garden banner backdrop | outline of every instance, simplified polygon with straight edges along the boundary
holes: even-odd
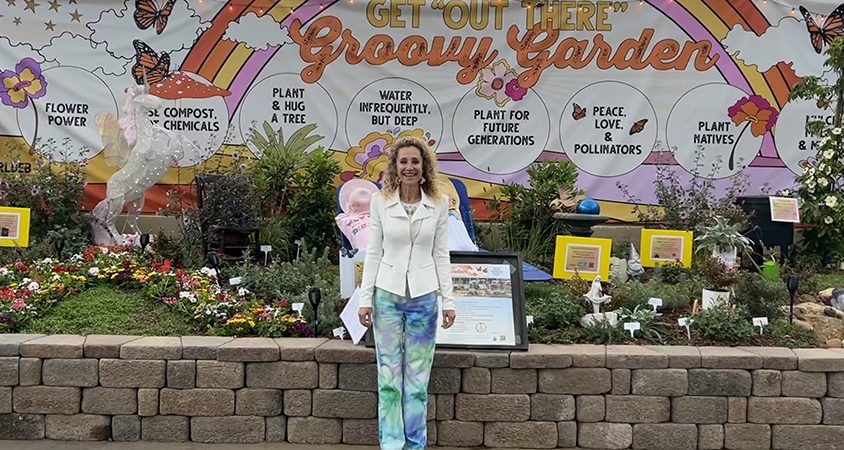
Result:
[[[158,119],[161,125],[194,141],[147,197],[147,211],[163,207],[166,190],[191,183],[195,173],[230,163],[240,155],[261,157],[261,151],[250,142],[250,129],[266,122],[286,135],[311,124],[343,165],[342,181],[355,177],[379,180],[387,163],[382,149],[400,135],[422,136],[437,150],[440,170],[465,182],[480,217],[485,214],[482,200],[493,197],[502,183],[527,182],[527,165],[541,159],[569,159],[580,169],[579,187],[604,203],[604,211],[617,218],[630,218],[630,206],[616,183],[625,184],[640,201],[653,204],[656,164],[672,164],[685,180],[696,167],[726,189],[734,175],[745,173],[757,193],[766,183],[775,190],[793,185],[793,175],[812,163],[815,143],[805,131],[806,120],[818,116],[830,119],[832,107],[811,102],[788,102],[789,91],[803,76],[823,73],[824,33],[831,36],[844,34],[844,21],[837,1],[715,0],[551,1],[536,5],[505,0],[229,0],[0,0],[0,150],[0,175],[29,169],[45,156],[57,161],[87,161],[89,204],[104,196],[105,182],[116,169],[105,151],[111,135],[103,114],[121,115],[125,87],[149,82],[152,91],[168,100]]]

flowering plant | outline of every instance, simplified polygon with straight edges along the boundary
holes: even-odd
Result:
[[[803,231],[803,248],[815,255],[823,257],[831,256],[841,258],[844,254],[844,234],[840,233],[844,225],[844,197],[841,192],[844,187],[844,131],[842,127],[842,116],[844,116],[844,84],[837,81],[831,84],[824,79],[814,76],[807,76],[791,92],[790,99],[815,99],[818,107],[824,109],[831,106],[835,109],[831,126],[822,120],[811,120],[806,129],[817,138],[816,154],[808,155],[803,166],[806,170],[795,178],[798,183],[797,195],[801,203],[801,221],[815,225]],[[827,59],[824,66],[834,73],[826,75],[829,80],[844,80],[844,42],[835,39],[825,53]]]
[[[245,336],[309,336],[313,334],[303,317],[292,313],[289,302],[280,300],[268,303],[243,288],[230,293],[218,286],[216,270],[207,268],[190,272],[173,266],[169,260],[150,261],[128,246],[105,247],[93,246],[63,262],[48,258],[30,263],[19,261],[0,268],[0,332],[17,330],[68,295],[77,293],[96,284],[110,284],[143,291],[151,301],[160,301],[172,307],[180,313],[194,320],[199,331],[211,334]]]

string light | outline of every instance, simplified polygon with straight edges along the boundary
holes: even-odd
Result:
[[[251,3],[240,0],[236,1],[220,0],[209,0],[209,1],[228,5],[228,10],[233,11],[235,6],[246,8],[254,7]],[[552,6],[548,0],[521,0],[522,7],[530,8],[534,5],[541,6],[548,5],[552,10]],[[784,0],[771,0],[771,2],[785,8],[790,8],[789,15],[796,15],[797,9],[793,2]],[[640,6],[644,6],[646,0],[620,0],[612,3],[631,3],[638,2]],[[805,10],[810,14],[824,20],[827,16],[810,10]],[[581,12],[585,11],[584,6],[578,5],[577,10]],[[767,4],[769,0],[760,0],[760,3]],[[200,4],[205,3],[205,0],[196,0]],[[356,4],[354,0],[349,0],[350,5]],[[504,0],[495,0],[496,3],[501,4]],[[322,10],[326,7],[322,3],[319,8]],[[674,0],[665,0],[670,3],[674,3]],[[653,0],[648,0],[648,4],[654,2]],[[334,4],[336,0],[329,3]]]

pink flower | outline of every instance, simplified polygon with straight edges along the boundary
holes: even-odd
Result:
[[[163,300],[164,303],[168,305],[173,305],[177,303],[177,299],[174,297],[165,297]]]
[[[752,136],[759,137],[772,130],[778,118],[778,112],[771,106],[769,102],[762,97],[757,95],[753,95],[741,99],[732,106],[728,108],[728,115],[736,126],[740,125],[743,122],[749,122],[751,129]]]
[[[23,299],[17,298],[19,299],[15,299],[12,303],[11,306],[13,310],[18,311],[26,306],[25,302]]]
[[[517,78],[514,78],[507,83],[505,89],[506,95],[515,101],[521,101],[527,93],[527,89],[523,88],[519,83]]]
[[[503,107],[511,98],[506,91],[506,87],[509,82],[516,79],[516,72],[512,69],[506,61],[502,59],[491,66],[482,69],[476,90],[476,94],[481,97],[494,100],[499,107]]]

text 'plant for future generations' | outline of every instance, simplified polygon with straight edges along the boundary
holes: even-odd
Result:
[[[826,58],[825,66],[828,70],[822,77],[812,76],[805,77],[791,92],[790,99],[814,99],[821,109],[834,108],[833,123],[829,124],[820,119],[808,121],[807,130],[818,139],[816,156],[805,159],[803,165],[806,170],[795,178],[798,183],[797,193],[801,203],[801,218],[803,222],[816,225],[803,231],[803,240],[806,250],[814,254],[839,259],[844,255],[844,233],[840,233],[844,226],[844,197],[841,192],[844,187],[844,130],[842,130],[842,115],[844,115],[844,40],[836,38],[825,52]]]

